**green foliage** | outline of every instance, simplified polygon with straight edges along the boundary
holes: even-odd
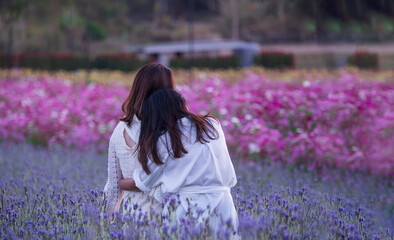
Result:
[[[116,54],[110,54],[97,56],[94,60],[93,63],[93,67],[97,69],[101,69],[118,70],[127,72],[130,71],[134,71],[138,69],[148,62],[143,60],[139,60],[132,54],[118,53],[114,53]]]
[[[393,32],[394,30],[394,25],[392,21],[386,20],[382,25],[382,29],[387,32]]]
[[[97,69],[118,70],[127,72],[136,70],[148,62],[146,61],[136,59],[134,55],[130,54],[119,53],[108,55],[101,55],[89,61],[87,58],[81,55],[77,55],[66,53],[26,53],[24,54],[14,54],[12,57],[13,66],[17,67],[47,70],[68,70],[70,71],[80,69],[92,68]],[[0,67],[5,67],[7,63],[7,54],[0,54]]]
[[[50,54],[46,53],[39,54],[26,54],[20,55],[19,64],[20,67],[36,69],[49,70],[57,70],[61,69],[66,70],[74,70],[82,68],[86,68],[88,62],[86,58],[81,56],[77,56],[69,54],[59,53],[54,53]]]
[[[262,52],[261,54],[255,57],[254,61],[256,65],[258,65],[262,66],[266,68],[277,68],[281,69],[286,68],[294,68],[294,58],[292,54],[290,54],[279,52]]]
[[[89,38],[93,40],[98,41],[105,39],[107,34],[105,29],[104,26],[97,22],[93,21],[89,21],[86,25],[86,33]]]
[[[59,22],[58,24],[60,29],[64,31],[65,31],[71,28],[72,27],[83,24],[84,20],[76,11],[75,9],[71,8],[64,10],[59,18]]]
[[[235,55],[230,57],[208,58],[207,57],[201,58],[194,58],[193,60],[189,59],[175,59],[170,61],[170,65],[172,68],[176,68],[187,69],[193,67],[200,68],[217,69],[236,68],[240,67],[240,64],[238,59]]]
[[[348,57],[348,65],[353,66],[360,68],[367,69],[378,69],[379,65],[379,62],[378,57],[376,53],[360,52],[356,52],[356,53]]]
[[[327,28],[332,32],[339,33],[341,30],[341,25],[340,21],[339,21],[335,19],[331,19],[327,24]]]
[[[0,16],[7,20],[11,21],[14,20],[18,19],[21,15],[24,9],[26,8],[30,1],[26,0],[0,0]]]
[[[82,1],[72,0],[0,0],[0,16],[3,29],[15,28],[11,31],[26,37],[21,37],[8,33],[3,33],[0,42],[1,51],[5,51],[8,45],[19,51],[31,49],[43,51],[68,51],[77,52],[86,47],[87,36],[94,41],[110,38],[106,45],[110,50],[119,49],[119,43],[131,43],[136,44],[159,41],[185,40],[191,16],[190,1],[176,0],[169,1],[125,0],[86,0]],[[236,34],[240,39],[247,39],[265,43],[315,41],[334,42],[338,41],[351,42],[369,42],[392,41],[394,34],[393,14],[394,8],[393,1],[387,0],[374,1],[370,0],[346,1],[316,1],[298,0],[294,1],[278,0],[240,0],[235,8],[228,0],[193,0],[193,8],[195,28],[195,35],[207,39],[212,37],[227,38]],[[96,53],[101,50],[91,49]]]
[[[314,21],[310,20],[306,20],[304,24],[304,29],[308,32],[312,32],[316,31],[316,23]]]

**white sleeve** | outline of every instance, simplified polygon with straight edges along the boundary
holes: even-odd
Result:
[[[148,156],[148,167],[150,171],[150,174],[148,174],[141,168],[137,168],[133,173],[133,178],[135,182],[137,187],[143,192],[147,192],[158,186],[162,183],[166,163],[170,157],[170,155],[165,145],[159,140],[158,145],[158,153],[160,160],[164,163],[160,165],[155,164]]]
[[[122,174],[121,172],[119,160],[116,156],[114,143],[111,140],[109,144],[108,157],[108,177],[107,182],[104,189],[104,196],[106,201],[105,210],[110,215],[116,211],[119,211],[120,206],[122,198],[123,191],[120,189],[119,182],[122,178]]]

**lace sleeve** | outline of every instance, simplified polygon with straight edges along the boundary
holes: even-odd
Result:
[[[123,191],[119,188],[119,182],[122,178],[122,175],[120,167],[119,159],[116,157],[114,144],[110,141],[108,153],[108,179],[104,189],[104,195],[106,202],[105,211],[110,215],[116,211],[119,211],[120,206],[122,198]]]

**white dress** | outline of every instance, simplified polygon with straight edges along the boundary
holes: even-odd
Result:
[[[169,193],[180,198],[181,202],[179,207],[176,210],[176,220],[186,216],[188,212],[197,217],[202,221],[208,217],[210,225],[215,230],[220,229],[222,222],[231,223],[235,229],[238,224],[238,219],[237,214],[230,191],[230,188],[237,183],[235,171],[229,155],[223,131],[219,123],[213,120],[211,121],[215,127],[219,134],[219,138],[208,143],[202,144],[196,141],[196,133],[194,125],[187,117],[180,120],[180,128],[183,134],[182,142],[188,153],[180,158],[174,159],[167,149],[166,140],[171,147],[168,133],[161,136],[157,145],[160,158],[164,164],[158,165],[148,159],[148,166],[151,172],[148,176],[142,168],[134,170],[133,176],[137,187],[144,192],[148,192],[159,186],[163,194]],[[167,202],[163,209],[163,215],[167,214],[171,200]],[[211,215],[209,212],[216,212],[216,217]],[[164,200],[159,198],[158,201],[161,202]],[[160,196],[154,195],[157,199]]]
[[[143,212],[148,212],[152,209],[157,213],[161,213],[162,209],[161,204],[154,199],[153,194],[159,194],[159,188],[153,190],[149,192],[140,192],[122,191],[119,186],[119,181],[123,178],[131,178],[134,170],[141,167],[141,166],[138,160],[138,153],[135,152],[136,145],[131,148],[127,145],[124,136],[124,130],[128,134],[133,141],[137,143],[140,132],[140,122],[135,116],[134,118],[131,127],[127,127],[127,123],[120,121],[114,130],[109,141],[108,160],[108,179],[104,189],[104,195],[107,202],[106,207],[106,212],[111,215],[113,213],[120,210],[120,205],[122,204],[123,213],[127,211],[131,212],[135,210],[139,211],[140,207]]]

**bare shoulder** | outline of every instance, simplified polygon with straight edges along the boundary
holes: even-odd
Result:
[[[123,135],[123,131],[126,125],[126,123],[122,121],[121,122],[120,120],[114,129],[111,136],[110,141],[110,142],[115,141],[118,137]]]

